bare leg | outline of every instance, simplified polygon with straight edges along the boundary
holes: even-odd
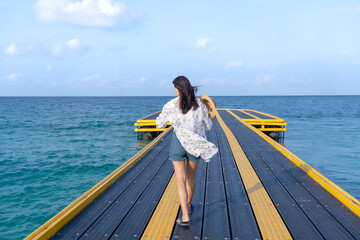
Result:
[[[187,160],[187,171],[186,186],[188,197],[188,207],[190,207],[190,205],[195,189],[195,179],[197,166],[198,162],[194,162]]]
[[[183,160],[181,161],[172,161],[173,163],[176,176],[177,184],[177,189],[181,207],[182,209],[182,220],[185,222],[189,221],[188,207],[187,202],[188,198],[186,188],[186,168],[185,161]]]

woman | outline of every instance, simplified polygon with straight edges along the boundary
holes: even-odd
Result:
[[[200,99],[195,97],[195,93],[198,89],[192,86],[187,78],[183,76],[178,76],[173,82],[176,94],[178,97],[171,100],[165,104],[161,113],[156,119],[156,125],[161,128],[165,127],[168,121],[174,126],[174,132],[172,136],[170,150],[170,159],[173,164],[176,176],[178,194],[182,211],[182,218],[177,219],[176,223],[184,227],[189,226],[190,222],[189,214],[193,209],[191,202],[195,188],[195,178],[198,161],[201,157],[207,163],[210,159],[218,150],[216,146],[206,140],[205,129],[209,131],[213,125],[207,109]]]

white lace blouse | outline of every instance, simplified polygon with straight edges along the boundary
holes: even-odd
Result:
[[[212,127],[212,123],[211,119],[208,115],[208,111],[206,107],[199,98],[196,99],[199,106],[196,110],[191,109],[184,115],[179,108],[178,101],[179,97],[178,97],[171,100],[165,104],[161,113],[156,119],[156,125],[160,128],[164,128],[169,121],[174,128],[174,132],[185,150],[196,157],[200,157],[204,159],[205,162],[209,162],[211,157],[217,153],[218,149],[213,143],[206,140],[205,129],[209,131]]]

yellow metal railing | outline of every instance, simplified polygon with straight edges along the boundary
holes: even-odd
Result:
[[[252,118],[244,119],[242,120],[255,127],[259,130],[263,132],[283,132],[287,131],[287,124],[284,119],[254,110],[246,109],[235,109],[217,108],[217,110],[223,110],[240,111]],[[137,127],[133,130],[136,132],[161,132],[166,130],[166,128],[160,129],[156,126],[156,119],[146,119],[160,112],[156,112],[139,120],[133,125]],[[265,115],[273,119],[263,119],[248,112],[253,112]],[[171,122],[167,122],[167,126],[171,126]]]

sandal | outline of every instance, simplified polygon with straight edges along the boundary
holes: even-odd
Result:
[[[191,204],[190,203],[190,207],[188,212],[190,215],[193,211],[194,206]]]
[[[183,222],[182,218],[180,218],[176,220],[176,223],[181,226],[184,227],[188,227],[190,225],[190,221],[184,222]]]

